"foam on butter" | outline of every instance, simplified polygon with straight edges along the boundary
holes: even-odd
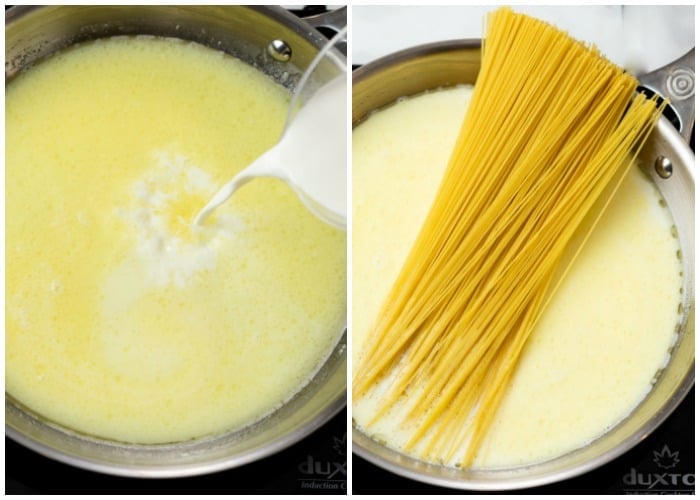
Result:
[[[44,418],[85,433],[126,442],[161,443],[185,440],[243,427],[266,415],[293,396],[313,376],[337,342],[345,323],[345,235],[316,220],[283,182],[264,178],[248,185],[201,229],[193,230],[191,220],[218,186],[278,141],[288,106],[289,93],[256,70],[226,55],[189,42],[150,37],[120,37],[87,43],[65,50],[19,76],[6,87],[6,391]]]
[[[179,287],[185,286],[190,276],[202,270],[216,268],[217,252],[222,243],[222,239],[233,237],[237,231],[245,229],[245,224],[233,214],[225,215],[226,224],[219,223],[215,229],[192,227],[190,216],[217,187],[210,174],[191,163],[183,156],[170,157],[166,151],[157,151],[153,153],[154,165],[139,179],[133,183],[131,197],[126,199],[124,206],[117,208],[117,214],[134,233],[135,243],[134,253],[128,257],[143,261],[147,281],[156,286],[174,284]]]

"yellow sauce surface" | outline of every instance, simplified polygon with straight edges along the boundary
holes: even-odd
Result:
[[[20,75],[6,89],[6,391],[34,412],[80,432],[126,442],[157,443],[180,441],[246,426],[281,405],[307,382],[330,353],[344,328],[346,309],[346,234],[323,224],[306,211],[291,189],[276,179],[253,180],[196,231],[190,222],[219,187],[279,139],[289,100],[288,92],[258,71],[229,56],[192,43],[149,37],[116,37],[72,47]]]
[[[612,203],[569,272],[528,343],[494,422],[473,466],[486,468],[515,466],[543,461],[563,454],[594,440],[630,413],[651,388],[657,370],[665,366],[678,320],[682,267],[677,255],[678,239],[673,235],[671,218],[654,186],[638,168],[632,168]],[[429,209],[450,154],[471,95],[471,89],[462,87],[412,97],[374,114],[353,130],[353,162],[352,317],[353,367],[361,360],[363,343]],[[411,397],[373,424],[369,425],[381,400],[382,385],[352,403],[353,422],[368,435],[396,450],[403,450],[412,430],[403,420]],[[448,465],[460,465],[442,458]]]

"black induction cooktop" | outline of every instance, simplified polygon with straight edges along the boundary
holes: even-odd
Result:
[[[89,471],[64,464],[38,454],[5,437],[5,485],[7,494],[250,494],[346,494],[346,432],[347,418],[345,409],[326,424],[306,438],[279,453],[247,465],[216,473],[186,478],[168,479],[138,479],[113,476]]]
[[[42,456],[9,439],[5,438],[5,493],[10,494],[322,494],[347,494],[347,413],[345,409],[311,435],[279,453],[244,466],[216,473],[186,478],[168,479],[140,479],[112,476],[76,468]],[[511,493],[544,494],[695,494],[695,398],[693,389],[676,410],[662,425],[635,448],[602,467],[578,477],[550,485]],[[414,481],[383,470],[353,454],[352,461],[352,494],[407,494],[418,495],[478,493],[438,487]],[[308,6],[292,12],[304,16],[325,11],[325,6]]]
[[[510,493],[543,494],[695,494],[695,399],[694,387],[681,404],[665,422],[636,447],[611,462],[589,473],[562,482]],[[352,494],[414,494],[418,495],[476,493],[454,489],[444,488],[418,482],[391,473],[377,467],[354,454],[352,460]]]
[[[58,462],[34,452],[6,437],[5,442],[5,494],[12,494],[259,494],[347,494],[347,437],[347,413],[345,408],[323,426],[304,439],[286,449],[271,456],[237,468],[200,476],[172,479],[139,479],[113,476],[85,470]],[[301,6],[290,11],[301,17],[318,14],[326,11],[325,6]]]

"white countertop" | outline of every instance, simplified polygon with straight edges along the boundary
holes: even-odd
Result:
[[[640,6],[513,6],[515,10],[543,19],[567,31],[574,37],[596,45],[611,60],[637,74],[651,71],[672,61],[686,53],[695,43],[695,6]],[[496,7],[472,6],[369,6],[353,5],[351,9],[351,51],[353,64],[365,64],[377,58],[408,47],[436,41],[465,38],[482,38],[484,14]]]

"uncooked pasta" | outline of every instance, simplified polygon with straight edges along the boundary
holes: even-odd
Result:
[[[375,418],[395,405],[405,394],[419,392],[407,417],[414,429],[406,448],[428,459],[464,454],[456,461],[466,468],[473,460],[503,396],[523,348],[563,275],[608,203],[659,116],[662,105],[636,92],[637,80],[602,57],[599,52],[545,23],[502,7],[489,15],[478,80],[452,155],[430,211],[370,333],[353,381],[353,397],[359,397],[378,383],[386,383],[385,399]]]

